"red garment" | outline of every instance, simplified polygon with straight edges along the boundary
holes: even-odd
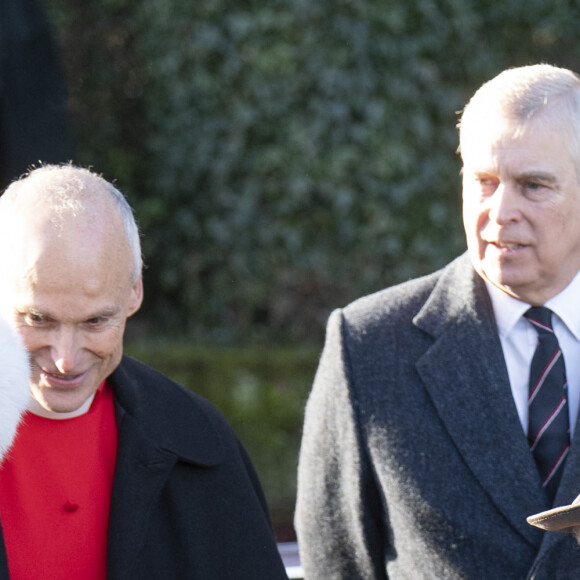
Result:
[[[14,444],[0,470],[0,518],[7,554],[11,580],[104,580],[106,576],[106,553],[109,512],[118,438],[112,390],[109,386],[99,389],[88,412],[78,417],[60,420],[47,419],[28,412],[19,428]]]

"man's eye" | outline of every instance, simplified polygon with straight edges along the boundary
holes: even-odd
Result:
[[[526,188],[530,190],[537,190],[542,188],[543,186],[543,184],[539,182],[527,182],[525,185]]]
[[[523,194],[533,198],[534,199],[543,199],[546,193],[548,186],[544,183],[540,181],[526,181],[521,184],[521,189]]]
[[[103,325],[106,321],[107,319],[103,317],[95,317],[88,320],[87,319],[87,324],[90,326],[99,326]]]
[[[493,187],[497,186],[497,180],[491,177],[483,176],[476,176],[475,180],[478,183],[482,186],[488,187],[493,186]]]
[[[25,319],[26,323],[30,325],[34,325],[42,323],[45,320],[43,316],[39,314],[33,313],[29,313],[25,315]]]
[[[480,176],[476,176],[475,179],[477,186],[481,191],[482,193],[487,194],[491,194],[497,189],[498,185],[498,181],[492,177]]]

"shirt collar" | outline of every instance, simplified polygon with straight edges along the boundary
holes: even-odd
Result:
[[[67,412],[57,412],[48,410],[41,406],[39,402],[30,395],[28,406],[27,410],[35,415],[49,419],[58,420],[64,420],[78,417],[88,413],[91,407],[97,391],[102,391],[105,387],[106,381],[103,381],[96,390],[80,407],[73,411]]]
[[[546,302],[545,306],[551,309],[566,326],[576,339],[580,341],[580,308],[578,308],[578,298],[580,294],[580,271],[575,276],[565,289]],[[530,306],[529,304],[521,301],[509,295],[492,284],[485,280],[486,286],[492,303],[499,334],[503,337],[508,335]]]
[[[565,324],[576,340],[580,340],[580,309],[578,306],[578,299],[580,295],[580,272],[575,276],[567,287],[561,292],[546,302],[545,306],[551,309]]]
[[[502,338],[508,335],[530,306],[530,305],[519,300],[509,295],[486,280],[485,282],[492,304],[495,318],[499,334]]]

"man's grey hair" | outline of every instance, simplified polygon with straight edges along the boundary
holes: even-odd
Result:
[[[538,64],[505,70],[479,88],[465,107],[458,125],[460,140],[460,152],[467,135],[487,118],[498,114],[513,122],[520,130],[524,130],[527,124],[541,116],[549,123],[567,131],[570,138],[570,152],[578,167],[580,174],[580,76],[570,70],[546,64]]]
[[[137,281],[142,272],[143,264],[139,230],[131,207],[123,194],[114,186],[100,175],[88,169],[68,164],[66,165],[44,165],[32,170],[10,185],[0,198],[0,227],[3,220],[10,220],[19,209],[26,206],[27,202],[20,193],[25,190],[27,185],[31,185],[30,180],[42,179],[42,202],[49,203],[53,214],[53,221],[57,227],[63,227],[59,220],[69,213],[75,214],[83,212],[95,187],[109,194],[110,199],[120,215],[133,257],[132,276],[133,282]]]

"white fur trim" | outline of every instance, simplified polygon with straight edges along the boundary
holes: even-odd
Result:
[[[26,409],[30,397],[29,390],[29,375],[30,371],[28,355],[20,337],[8,325],[5,321],[0,320],[0,460],[3,458],[11,445],[22,414]]]

